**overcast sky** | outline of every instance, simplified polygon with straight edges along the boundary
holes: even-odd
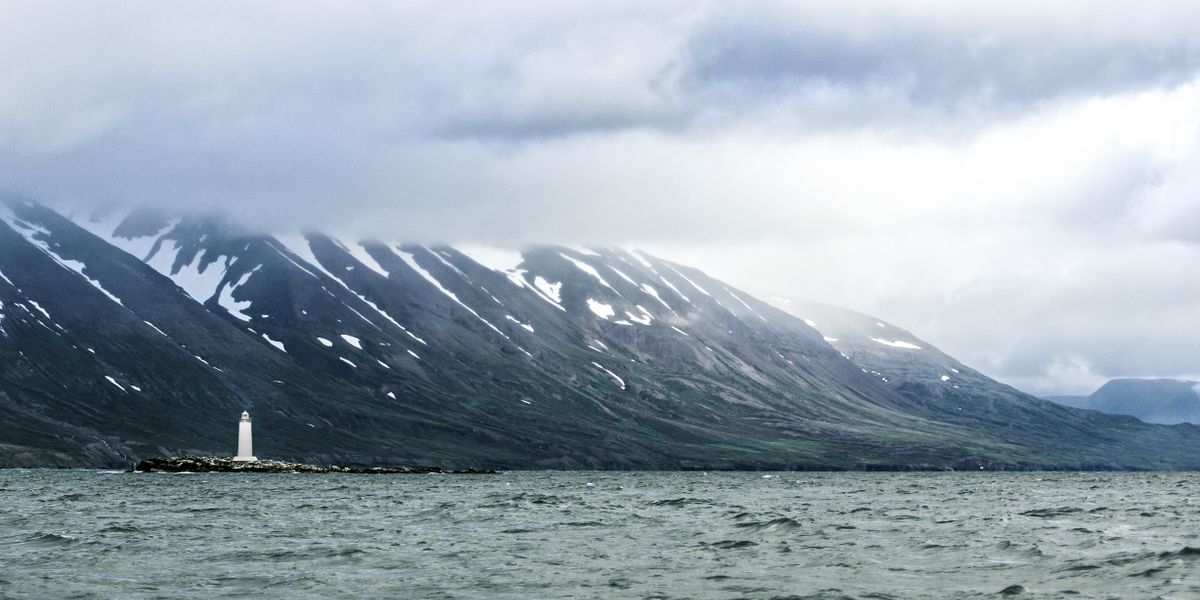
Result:
[[[1200,376],[1200,4],[1193,2],[622,2],[171,3],[0,1],[0,186],[56,206],[147,204],[225,209],[268,229],[312,225],[360,236],[505,245],[564,242],[642,246],[761,294],[808,297],[862,310],[893,321],[981,370],[1033,393],[1087,393],[1111,376]]]

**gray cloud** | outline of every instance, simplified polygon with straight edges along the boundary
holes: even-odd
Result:
[[[688,39],[688,86],[702,96],[724,93],[727,102],[827,95],[837,101],[882,95],[891,110],[858,113],[854,124],[868,124],[923,115],[945,118],[993,110],[1000,117],[1052,99],[1120,93],[1132,89],[1174,86],[1192,79],[1200,66],[1200,45],[1193,34],[1142,39],[1127,32],[1088,32],[1086,23],[1062,23],[1059,28],[1005,26],[1005,22],[983,25],[962,14],[962,21],[944,22],[937,16],[955,18],[956,10],[926,18],[866,19],[866,31],[854,31],[862,22],[828,24],[774,11],[715,18]],[[818,107],[836,114],[836,106]],[[813,109],[817,103],[810,101],[802,105]],[[1090,7],[1103,12],[1104,6]]]
[[[1158,4],[1130,17],[1124,4],[1057,5],[1061,8],[967,9],[949,6],[916,13],[901,3],[866,3],[854,10],[837,11],[821,4],[761,3],[694,8],[688,3],[492,7],[370,3],[346,6],[217,3],[181,8],[149,3],[48,4],[6,6],[3,72],[18,93],[5,100],[4,140],[35,154],[53,153],[134,124],[185,135],[216,122],[278,136],[282,128],[300,127],[290,136],[317,142],[336,136],[366,143],[373,149],[405,139],[533,140],[620,130],[699,131],[761,118],[754,113],[774,107],[809,128],[871,126],[960,117],[1001,119],[1035,102],[1180,84],[1194,77],[1200,64],[1200,36],[1179,24],[1200,11],[1189,6]],[[1063,13],[1037,20],[1038,12]]]

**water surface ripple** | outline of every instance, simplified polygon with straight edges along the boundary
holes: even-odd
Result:
[[[364,598],[942,598],[955,597],[1200,598],[1200,473],[849,474],[512,472],[494,476],[365,476],[341,475],[161,474],[20,470],[0,472],[0,598]]]

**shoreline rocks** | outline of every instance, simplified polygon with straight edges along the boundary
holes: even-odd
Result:
[[[158,457],[141,460],[134,468],[132,472],[157,473],[179,473],[183,472],[202,473],[309,473],[321,474],[330,473],[366,474],[496,474],[493,470],[472,469],[447,471],[435,466],[366,467],[323,466],[272,460],[236,461],[229,457],[183,456],[181,457]]]

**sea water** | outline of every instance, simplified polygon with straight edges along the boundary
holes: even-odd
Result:
[[[954,598],[961,597],[1200,598],[1200,475],[1169,473],[706,473],[518,472],[479,476],[411,475],[129,474],[103,471],[0,471],[0,598],[781,598]]]

